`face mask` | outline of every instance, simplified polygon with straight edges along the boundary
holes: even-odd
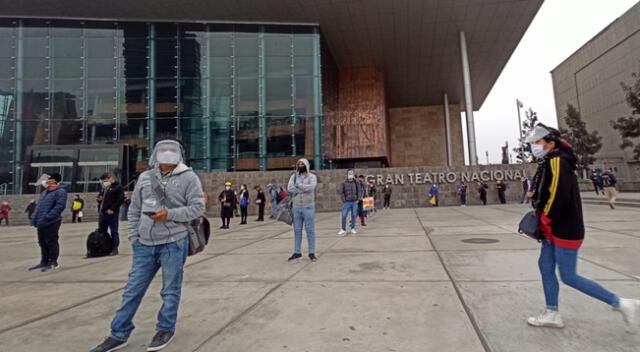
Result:
[[[306,172],[307,170],[306,166],[302,166],[304,167],[299,167],[299,173],[301,174]]]
[[[226,191],[227,190],[230,190],[232,188],[229,186],[225,186]]]
[[[47,188],[48,188],[48,185],[47,180],[43,180],[41,183],[42,187]]]
[[[177,153],[173,151],[165,151],[158,153],[157,158],[157,159],[160,164],[172,165],[176,165],[179,163],[180,159],[180,155]]]
[[[348,175],[348,179],[352,180],[353,178],[354,180],[354,175]]]
[[[541,159],[545,157],[548,152],[549,151],[544,150],[544,146],[540,144],[532,144],[531,147],[531,149],[533,156],[539,159]]]
[[[105,188],[108,188],[111,184],[112,183],[108,181],[105,181],[103,182],[102,183]]]

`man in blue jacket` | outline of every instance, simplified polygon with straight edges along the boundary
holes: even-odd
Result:
[[[41,194],[34,213],[32,217],[32,224],[37,228],[38,242],[41,249],[41,262],[35,266],[28,269],[31,271],[39,269],[44,272],[56,269],[60,266],[57,261],[59,254],[59,230],[62,220],[62,213],[66,207],[67,197],[67,193],[64,189],[60,187],[61,174],[55,173],[48,176],[47,179],[42,181],[42,186],[46,189]]]

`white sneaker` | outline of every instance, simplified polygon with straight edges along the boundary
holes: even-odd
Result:
[[[352,228],[350,231],[351,234],[357,234],[356,230]]]
[[[557,311],[547,309],[540,315],[536,317],[531,317],[527,319],[528,324],[533,326],[540,327],[544,327],[563,328],[564,326],[560,313]]]
[[[620,298],[619,306],[615,310],[619,311],[623,316],[623,318],[628,327],[627,332],[634,333],[636,332],[635,326],[638,313],[640,313],[640,300]]]
[[[336,234],[340,236],[347,234],[346,233],[346,231],[342,229]]]

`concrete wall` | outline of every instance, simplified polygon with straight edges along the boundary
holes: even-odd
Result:
[[[38,199],[39,195],[28,194],[30,195],[16,195],[0,196],[0,201],[6,200],[10,203],[12,210],[10,213],[10,220],[12,225],[27,225],[28,223],[27,214],[24,212],[27,206],[32,199]],[[81,198],[85,201],[85,207],[83,211],[83,221],[97,221],[98,217],[97,203],[96,200],[97,192],[91,193],[80,193]],[[67,206],[63,213],[63,222],[71,222],[72,217],[71,212],[73,197],[76,193],[73,193],[69,195],[67,202]]]
[[[552,75],[556,108],[559,125],[564,127],[564,118],[567,104],[571,104],[579,110],[589,129],[598,131],[603,138],[603,149],[596,155],[598,159],[594,166],[602,168],[607,167],[615,167],[620,179],[624,181],[640,181],[640,161],[633,162],[631,150],[623,151],[619,148],[620,136],[610,125],[610,121],[622,116],[631,116],[631,108],[627,105],[620,81],[632,86],[634,81],[630,74],[640,71],[640,3],[638,3],[568,58],[552,71]]]

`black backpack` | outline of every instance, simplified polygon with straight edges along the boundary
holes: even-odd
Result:
[[[89,258],[107,256],[111,253],[112,249],[112,239],[111,235],[106,232],[100,232],[97,228],[95,231],[89,234],[86,244],[87,248],[87,257]]]

